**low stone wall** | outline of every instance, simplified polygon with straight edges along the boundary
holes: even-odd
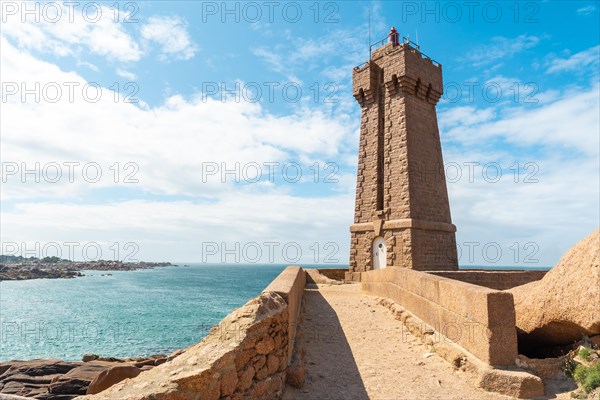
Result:
[[[341,281],[345,280],[345,275],[347,271],[348,273],[348,268],[318,268],[319,273],[324,276],[328,278]]]
[[[227,316],[198,344],[189,348],[181,355],[169,362],[142,373],[138,377],[125,380],[96,395],[81,396],[80,400],[186,400],[219,399],[276,399],[282,395],[285,385],[285,380],[295,333],[296,323],[306,279],[304,271],[298,267],[287,267],[261,294]]]
[[[401,305],[422,321],[430,326],[446,340],[456,343],[487,364],[495,366],[514,366],[517,355],[517,338],[515,324],[515,314],[512,293],[499,291],[423,272],[397,267],[389,267],[384,269],[365,272],[361,273],[362,289],[379,296],[388,298]]]
[[[463,270],[459,271],[430,271],[429,273],[447,278],[453,279],[497,290],[506,290],[542,279],[548,271],[514,270]]]
[[[402,306],[387,298],[380,298],[379,304],[389,309],[397,320],[401,321],[410,333],[416,336],[434,352],[445,360],[456,370],[466,374],[466,378],[470,380],[474,385],[488,391],[495,392],[514,398],[536,398],[544,394],[544,385],[540,377],[531,374],[518,368],[511,367],[503,368],[492,367],[471,354],[460,345],[440,339],[439,335],[428,325]]]
[[[287,350],[288,359],[285,365],[288,365],[290,360],[294,343],[303,294],[306,283],[306,274],[300,267],[294,266],[287,267],[271,284],[269,284],[262,293],[267,293],[271,292],[279,294],[286,301],[288,308],[288,352]]]

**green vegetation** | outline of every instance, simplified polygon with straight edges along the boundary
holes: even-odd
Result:
[[[70,262],[70,260],[62,259],[56,256],[48,256],[41,259],[32,256],[28,258],[20,256],[8,255],[0,255],[0,263],[12,264],[21,263],[35,263],[39,262],[47,264],[55,264],[61,262]]]
[[[592,350],[588,348],[582,346],[579,350],[578,355],[580,358],[584,360],[589,361],[589,358],[592,353]]]
[[[573,375],[574,380],[588,393],[600,386],[600,363],[596,363],[595,365],[591,366],[587,366],[580,364],[577,365],[574,370]]]
[[[589,393],[600,386],[600,361],[592,365],[583,365],[571,359],[566,359],[562,368],[566,375],[573,378],[582,389],[587,393]],[[581,347],[578,352],[578,357],[588,362],[593,351],[592,349]]]
[[[564,370],[565,375],[572,378],[576,367],[578,364],[574,360],[570,359],[566,359],[563,364],[562,367],[563,372]]]
[[[40,260],[43,263],[49,263],[54,264],[64,260],[58,258],[60,257],[53,256],[49,257],[45,257]]]
[[[16,263],[24,261],[28,259],[21,257],[23,256],[4,255],[0,255],[0,262],[5,263]]]

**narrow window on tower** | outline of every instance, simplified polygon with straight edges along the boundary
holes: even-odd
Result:
[[[416,83],[415,90],[415,96],[417,96],[418,98],[421,82],[420,78],[418,78]]]
[[[384,82],[384,74],[382,68],[379,75],[379,105],[377,137],[377,176],[376,180],[377,184],[376,208],[378,213],[384,209],[384,197],[383,193],[384,171],[384,141],[385,119],[385,100],[386,92]]]
[[[361,88],[359,91],[359,95],[357,99],[360,105],[363,107],[365,106],[365,100],[366,102],[364,90]]]

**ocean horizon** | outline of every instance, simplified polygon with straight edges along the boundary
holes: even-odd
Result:
[[[208,334],[210,329],[234,309],[239,307],[259,294],[288,264],[221,264],[179,263],[172,266],[130,271],[82,271],[84,276],[71,279],[41,279],[0,282],[0,361],[48,358],[77,361],[85,354],[95,354],[107,357],[134,357],[171,352],[197,343]],[[469,265],[460,269],[538,270],[550,267],[496,266],[479,266]],[[299,264],[308,268],[348,268],[344,265],[325,264],[321,265]]]

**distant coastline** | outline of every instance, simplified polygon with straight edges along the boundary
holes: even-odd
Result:
[[[91,261],[74,261],[62,259],[55,257],[45,257],[41,259],[34,257],[25,258],[21,256],[5,255],[0,255],[0,281],[40,279],[67,279],[82,276],[81,270],[114,271],[129,271],[141,269],[149,269],[159,267],[173,266],[170,262],[130,262],[103,260]]]

